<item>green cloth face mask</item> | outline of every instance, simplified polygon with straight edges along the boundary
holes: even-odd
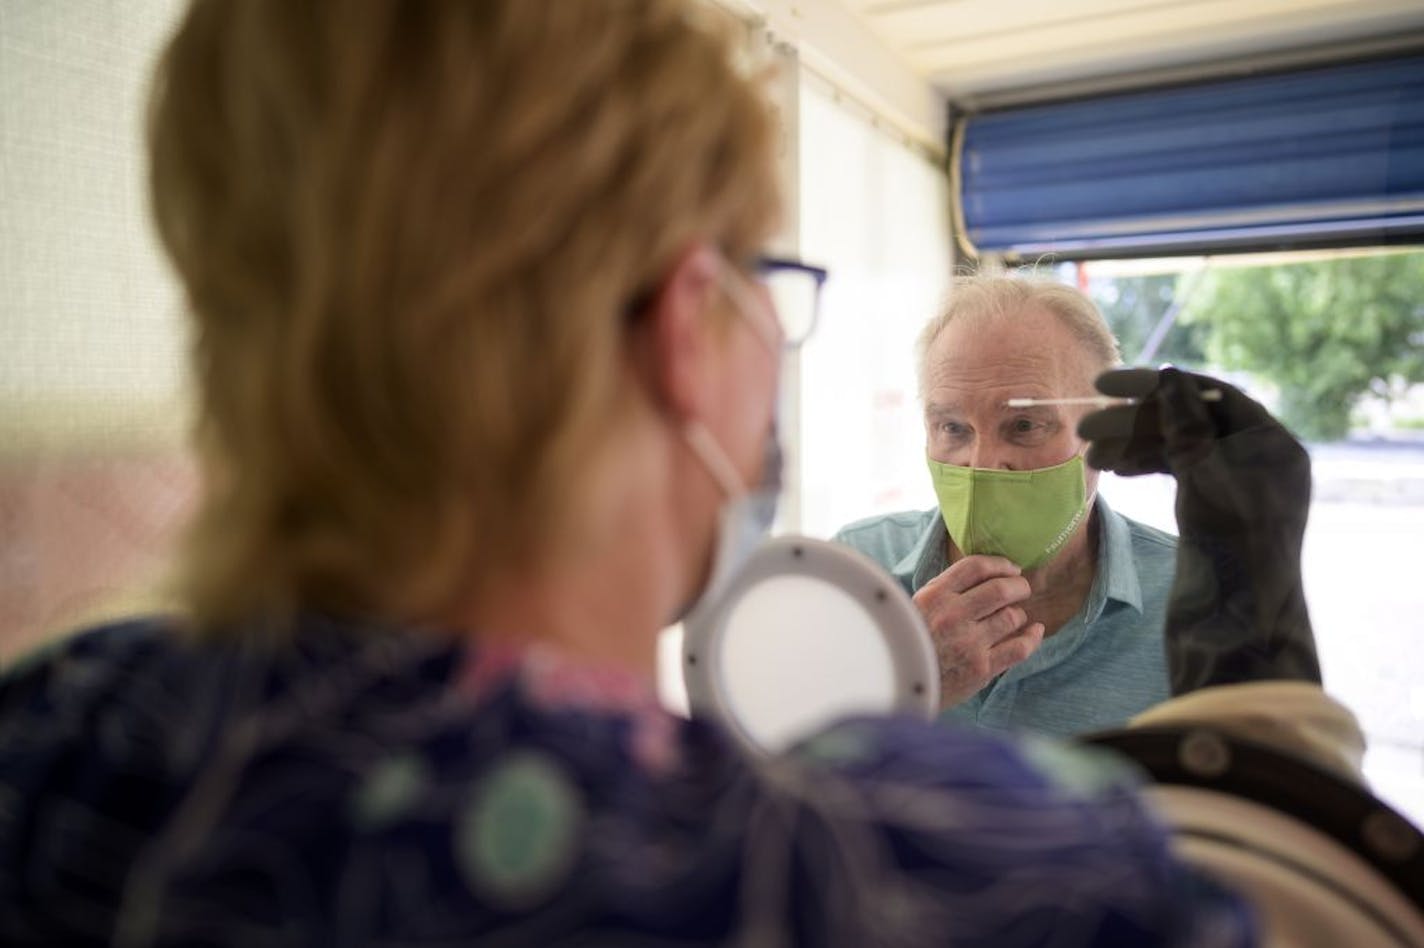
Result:
[[[1026,471],[963,467],[928,460],[931,477],[949,535],[964,554],[1002,555],[1027,571],[1044,564],[1057,554],[1081,523],[1088,509],[1082,456],[1076,455],[1059,465]]]

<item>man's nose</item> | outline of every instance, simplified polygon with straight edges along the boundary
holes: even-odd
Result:
[[[992,469],[1015,470],[1014,464],[1004,451],[994,445],[986,445],[979,441],[975,442],[970,462],[971,467],[985,469]]]

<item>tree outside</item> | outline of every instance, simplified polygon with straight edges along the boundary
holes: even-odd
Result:
[[[1188,368],[1204,368],[1207,358],[1205,343],[1208,326],[1185,323],[1181,318],[1182,303],[1189,301],[1198,277],[1189,273],[1180,279],[1177,273],[1159,273],[1136,276],[1122,276],[1089,280],[1088,292],[1103,314],[1120,345],[1124,361],[1128,364],[1154,364],[1169,363]]]
[[[1260,267],[1208,269],[1185,302],[1180,320],[1193,344],[1202,344],[1208,362],[1225,369],[1247,371],[1275,385],[1280,390],[1279,417],[1303,439],[1317,441],[1339,440],[1349,432],[1353,410],[1367,394],[1387,401],[1401,396],[1409,386],[1424,382],[1424,252],[1410,252]],[[1197,276],[1182,274],[1177,288],[1183,290]]]

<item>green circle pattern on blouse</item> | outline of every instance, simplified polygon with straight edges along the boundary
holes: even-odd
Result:
[[[525,907],[543,900],[565,880],[575,860],[584,811],[580,794],[560,766],[544,754],[528,752],[509,755],[495,764],[476,788],[456,827],[456,855],[470,887],[507,906]]]
[[[355,826],[360,830],[375,831],[396,823],[413,810],[430,781],[430,768],[420,756],[413,754],[402,754],[388,759],[375,768],[360,785],[352,803],[352,819]]]

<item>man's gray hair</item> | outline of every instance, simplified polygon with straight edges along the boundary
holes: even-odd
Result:
[[[1037,278],[986,275],[961,277],[956,279],[940,310],[921,331],[917,345],[919,388],[922,399],[927,375],[929,351],[940,334],[952,321],[967,316],[995,316],[1036,306],[1056,315],[1079,343],[1095,371],[1104,371],[1120,364],[1121,356],[1118,344],[1097,306],[1085,295],[1071,286]]]

